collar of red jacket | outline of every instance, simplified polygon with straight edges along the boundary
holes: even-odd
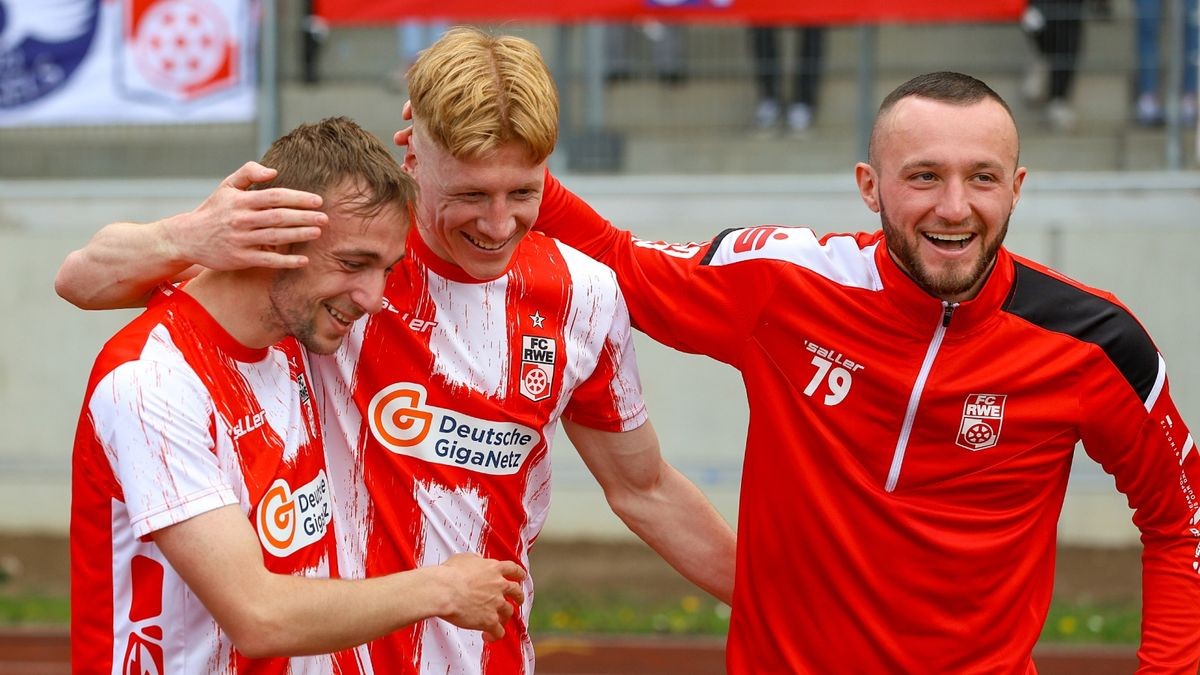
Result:
[[[888,252],[883,236],[879,232],[875,258],[884,290],[883,294],[898,313],[898,318],[923,333],[932,331],[943,320],[943,300],[933,296],[919,286],[896,263]],[[997,317],[1013,285],[1014,269],[1012,255],[1002,246],[998,252],[996,262],[978,295],[970,300],[962,302],[954,310],[947,335],[960,336],[983,328]]]

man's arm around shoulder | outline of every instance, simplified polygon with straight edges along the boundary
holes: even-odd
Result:
[[[322,198],[315,194],[282,188],[248,190],[252,185],[275,178],[276,171],[251,161],[226,178],[197,209],[144,225],[125,222],[113,223],[99,230],[84,248],[70,253],[56,275],[55,290],[62,298],[83,309],[109,309],[144,305],[153,289],[162,282],[189,278],[198,272],[194,266],[225,270],[254,267],[293,268],[306,264],[304,256],[288,254],[288,245],[317,238],[328,217],[319,210]]]

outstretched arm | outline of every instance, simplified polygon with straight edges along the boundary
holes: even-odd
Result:
[[[732,604],[735,557],[735,536],[731,528],[697,487],[662,458],[657,436],[649,422],[629,432],[608,432],[589,428],[563,418],[564,430],[603,489],[609,505],[625,524],[687,579],[725,603]]]
[[[264,566],[260,545],[246,517],[236,505],[217,508],[152,534],[166,558],[230,637],[239,652],[251,658],[307,655],[331,652],[361,644],[402,627],[430,617],[440,617],[464,629],[483,631],[486,642],[503,637],[504,625],[524,598],[521,585],[526,573],[516,562],[491,560],[468,554],[454,555],[444,564],[371,579],[357,580],[316,579],[270,573]]]
[[[250,161],[226,178],[197,209],[148,224],[117,222],[102,228],[85,247],[69,254],[55,277],[55,292],[82,309],[107,309],[142,305],[158,283],[195,276],[194,266],[225,270],[253,267],[298,268],[308,262],[304,256],[291,254],[277,248],[317,238],[328,217],[322,212],[320,195],[283,188],[249,190],[251,185],[273,179],[277,171]]]

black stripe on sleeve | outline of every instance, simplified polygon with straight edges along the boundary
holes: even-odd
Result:
[[[1159,359],[1157,350],[1148,334],[1133,316],[1121,306],[1042,272],[1016,262],[1014,283],[1003,309],[1047,330],[1068,335],[1099,346],[1118,369],[1144,403],[1152,390],[1158,375]]]
[[[711,261],[723,239],[731,233],[737,231],[741,228],[730,228],[722,231],[712,239],[710,247],[700,262],[699,265],[708,265]]]

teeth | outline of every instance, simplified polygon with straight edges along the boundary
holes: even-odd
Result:
[[[969,233],[949,234],[926,232],[925,236],[936,241],[955,242],[961,242],[970,239],[973,235]]]
[[[474,245],[485,250],[492,251],[500,250],[508,242],[502,242],[495,244],[488,244],[469,235],[464,233],[464,237]]]
[[[349,324],[353,323],[353,319],[350,318],[334,309],[333,307],[326,305],[327,311],[338,321],[344,324],[350,325]]]

